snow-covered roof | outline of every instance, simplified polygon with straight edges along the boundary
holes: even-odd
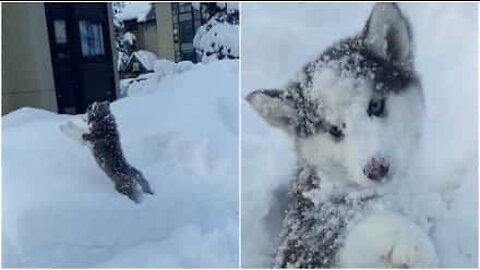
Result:
[[[135,58],[149,71],[153,71],[154,64],[158,59],[158,57],[152,52],[145,50],[140,50],[135,52],[130,56],[129,63]]]
[[[135,3],[129,2],[131,3],[126,3],[121,13],[115,14],[116,18],[122,21],[128,20],[132,20],[136,19],[139,22],[144,22],[149,12],[152,8],[152,4],[147,2]]]

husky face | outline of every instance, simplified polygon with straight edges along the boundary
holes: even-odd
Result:
[[[324,51],[318,59],[305,65],[296,79],[290,82],[285,89],[265,90],[257,90],[247,95],[247,100],[263,119],[272,126],[282,129],[294,137],[297,156],[300,163],[314,168],[322,179],[353,186],[372,186],[393,178],[407,171],[409,166],[408,162],[416,147],[419,137],[423,112],[423,97],[420,84],[413,70],[413,62],[410,27],[396,4],[376,4],[361,34],[338,43]]]
[[[101,102],[94,102],[88,106],[86,114],[86,120],[87,124],[92,125],[96,123],[100,122],[110,115],[111,115],[110,109],[110,105],[108,101],[105,101]]]

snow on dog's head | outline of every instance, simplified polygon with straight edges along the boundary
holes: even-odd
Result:
[[[94,102],[88,106],[85,116],[87,124],[90,125],[104,121],[106,118],[111,116],[110,108],[110,104],[109,101],[105,101],[101,102]]]
[[[408,171],[408,163],[419,139],[423,109],[423,97],[420,84],[413,70],[412,40],[409,25],[396,4],[376,4],[361,34],[342,41],[325,50],[318,59],[305,65],[296,79],[290,82],[285,89],[265,90],[257,90],[247,95],[247,100],[264,120],[271,125],[281,129],[294,136],[296,150],[300,163],[315,168],[321,178],[346,184],[358,184],[362,186],[376,185],[402,173]]]

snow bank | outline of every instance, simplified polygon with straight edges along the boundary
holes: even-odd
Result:
[[[190,70],[151,85],[151,90],[113,102],[111,108],[117,121],[125,156],[134,166],[142,170],[155,192],[155,196],[146,196],[141,204],[135,204],[115,191],[112,183],[98,167],[88,149],[72,141],[61,133],[59,126],[67,121],[81,117],[52,114],[43,110],[24,108],[3,116],[3,169],[2,173],[3,185],[3,267],[234,267],[238,264],[237,117],[238,61],[223,61],[204,65],[194,65]],[[210,77],[215,77],[215,84],[211,83]]]
[[[478,212],[477,151],[477,72],[477,8],[475,4],[399,4],[412,24],[415,48],[415,64],[424,86],[427,111],[424,136],[418,168],[421,180],[415,182],[419,190],[442,191],[448,190],[441,203],[428,200],[429,206],[423,206],[420,211],[430,207],[432,212],[438,212],[439,219],[432,231],[441,267],[476,267],[478,262],[477,231]],[[335,41],[359,32],[362,28],[371,10],[372,4],[323,4],[246,4],[242,6],[242,97],[255,89],[281,87],[308,61],[318,56],[320,52]],[[275,247],[275,234],[266,230],[263,223],[270,203],[275,200],[273,190],[290,181],[294,166],[293,145],[289,138],[280,131],[269,127],[254,112],[244,100],[242,107],[242,267],[268,267]],[[412,203],[411,212],[416,211]]]
[[[126,79],[121,81],[121,88],[123,92],[127,95],[134,95],[139,93],[157,91],[158,87],[158,83],[162,80],[166,78],[170,78],[177,75],[188,71],[195,66],[192,62],[188,61],[184,61],[177,63],[167,60],[163,59],[154,62],[153,67],[154,73],[143,74],[133,79]]]
[[[189,61],[182,61],[178,63],[164,59],[155,62],[154,65],[153,69],[155,73],[162,77],[167,76],[169,76],[187,71],[193,67],[193,63]]]
[[[130,58],[129,63],[133,57],[137,58],[142,65],[148,70],[151,71],[153,70],[155,61],[157,61],[158,57],[155,54],[155,53],[145,50],[140,50],[133,52]]]

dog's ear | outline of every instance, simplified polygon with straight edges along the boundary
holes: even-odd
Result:
[[[260,116],[270,125],[281,129],[289,133],[293,132],[295,126],[297,115],[293,102],[287,99],[286,91],[274,89],[276,90],[257,90],[249,94],[246,99]]]
[[[410,27],[408,22],[401,12],[396,3],[376,3],[374,6],[363,32],[363,37],[365,41],[376,55],[381,57],[399,67],[409,70],[413,69],[412,40],[412,36]]]

